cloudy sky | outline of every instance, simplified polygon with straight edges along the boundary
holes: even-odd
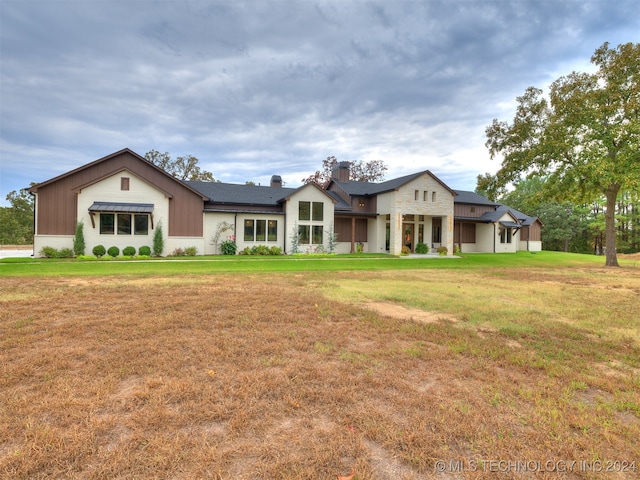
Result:
[[[8,193],[55,176],[126,147],[143,155],[152,148],[176,156],[191,154],[199,158],[201,166],[223,182],[268,184],[271,174],[281,174],[287,186],[294,187],[321,166],[322,159],[334,155],[340,160],[383,160],[388,167],[387,179],[428,168],[454,189],[474,190],[478,174],[497,171],[500,163],[488,159],[483,131],[493,118],[512,119],[516,97],[531,85],[544,88],[554,79],[573,70],[592,71],[589,60],[595,49],[607,41],[612,45],[640,41],[640,4],[635,0],[441,0],[332,1],[202,0],[1,0],[0,11],[0,206]]]

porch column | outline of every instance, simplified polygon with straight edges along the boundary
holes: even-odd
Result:
[[[351,248],[350,253],[355,253],[355,217],[351,217]]]

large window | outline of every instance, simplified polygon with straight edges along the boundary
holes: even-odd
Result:
[[[299,220],[307,220],[307,221],[311,219],[310,215],[311,211],[311,202],[305,201],[300,201],[299,204]]]
[[[312,243],[318,245],[322,245],[323,243],[323,227],[314,225],[312,228]]]
[[[256,241],[265,241],[266,239],[266,220],[256,220]]]
[[[324,221],[324,204],[320,202],[299,201],[299,213],[298,218],[302,221],[307,221],[311,220],[316,221]]]
[[[313,202],[312,205],[312,220],[315,221],[323,221],[323,208],[324,204],[321,202]]]
[[[512,229],[510,228],[502,228],[500,231],[500,243],[503,244],[508,244],[512,243]]]
[[[244,221],[244,241],[246,241],[250,242],[254,241],[254,235],[255,231],[254,226],[254,220],[250,219],[248,219]]]
[[[298,227],[299,241],[302,244],[309,244],[310,242],[310,226],[308,225],[299,225]]]
[[[149,216],[145,214],[134,214],[134,235],[148,235]]]
[[[100,213],[100,234],[114,234],[114,228],[115,214],[111,213]]]
[[[131,214],[117,214],[117,231],[118,235],[130,235],[132,230],[131,229]]]
[[[269,220],[268,223],[268,241],[273,242],[277,241],[277,221],[275,220]]]
[[[145,214],[136,214],[120,213],[116,214],[112,213],[100,213],[100,234],[112,235],[116,233],[120,235],[148,235],[149,231],[149,215]]]
[[[244,242],[263,242],[267,241],[272,242],[277,242],[277,220],[257,219],[246,219],[244,222]]]

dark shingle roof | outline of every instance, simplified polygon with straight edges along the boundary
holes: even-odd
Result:
[[[184,182],[189,186],[207,197],[210,202],[234,204],[255,205],[276,206],[285,198],[293,193],[296,189],[291,188],[248,185],[212,182],[190,181]]]
[[[497,206],[501,204],[493,202],[482,196],[471,191],[467,191],[455,190],[457,194],[455,198],[455,203],[470,204],[478,205]]]

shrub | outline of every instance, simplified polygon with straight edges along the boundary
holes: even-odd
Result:
[[[57,258],[73,258],[74,256],[74,251],[70,248],[61,248],[57,253]]]
[[[52,247],[45,246],[40,250],[39,254],[41,257],[50,258],[58,258],[58,250]]]
[[[164,247],[164,239],[163,235],[161,222],[158,222],[154,233],[153,242],[153,252],[154,256],[159,256],[163,253]]]
[[[174,251],[168,256],[176,257],[180,257],[185,256],[185,252],[182,248],[178,247],[174,249]]]
[[[420,242],[416,245],[415,252],[419,254],[424,254],[428,253],[429,250],[427,245],[421,242]]]
[[[85,247],[86,249],[84,234],[84,228],[83,222],[77,222],[75,232],[73,243],[73,251],[76,256],[81,256],[85,254]]]
[[[150,256],[151,254],[151,248],[148,246],[141,246],[138,250],[138,255],[141,256]]]
[[[107,251],[108,255],[114,258],[118,256],[120,253],[120,251],[118,247],[116,246],[111,246]]]
[[[270,255],[282,255],[282,248],[277,246],[272,246],[270,249]]]
[[[196,256],[197,254],[197,247],[193,246],[189,246],[191,247],[186,247],[184,250],[185,255],[188,256]]]
[[[409,255],[411,252],[410,248],[407,246],[403,246],[401,250],[401,253],[404,255]]]
[[[237,251],[237,245],[235,241],[233,240],[226,240],[220,245],[221,251],[223,255],[235,255]]]
[[[438,251],[439,255],[444,256],[447,254],[448,250],[446,246],[441,246],[437,248],[437,253]]]
[[[92,250],[93,255],[94,255],[99,258],[105,255],[106,254],[106,250],[104,246],[102,245],[96,245]]]
[[[131,246],[128,246],[123,249],[123,255],[126,256],[132,257],[133,256],[136,254],[136,250],[135,247]]]

